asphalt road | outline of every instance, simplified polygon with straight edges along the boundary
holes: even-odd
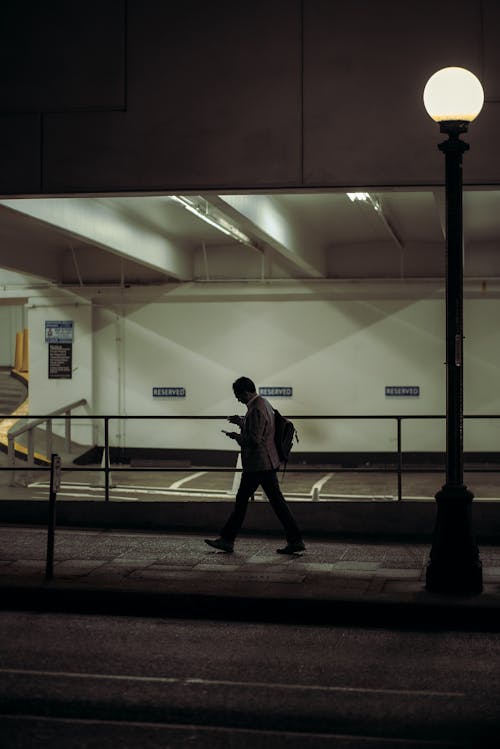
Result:
[[[181,749],[188,747],[215,749],[298,749],[468,746],[480,747],[500,745],[500,636],[491,633],[421,632],[261,624],[3,612],[0,616],[0,746],[4,749],[112,748]]]

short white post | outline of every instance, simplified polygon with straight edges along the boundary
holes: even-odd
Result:
[[[240,484],[241,478],[242,461],[241,460],[241,454],[239,451],[238,455],[235,468],[236,468],[233,478],[233,482],[231,490],[231,495],[235,496],[238,490]]]
[[[104,470],[101,472],[99,472],[98,477],[97,486],[102,487],[106,487],[106,478]],[[106,465],[106,445],[103,449],[101,463],[101,469],[105,469]],[[109,471],[109,488],[113,488],[116,486],[113,480],[111,471]],[[111,462],[109,458],[109,445],[108,447],[108,466],[110,466]]]

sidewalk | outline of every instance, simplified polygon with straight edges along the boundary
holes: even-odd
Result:
[[[306,538],[307,552],[290,558],[276,554],[276,548],[284,542],[281,538],[241,535],[232,554],[219,553],[204,544],[204,535],[101,530],[61,529],[56,531],[53,581],[45,581],[47,530],[37,527],[0,525],[0,608],[70,611],[93,613],[279,621],[290,623],[358,624],[362,625],[495,630],[500,629],[500,547],[484,546],[480,549],[483,565],[484,591],[482,595],[469,597],[439,596],[425,591],[424,584],[429,545],[416,543],[382,543]]]

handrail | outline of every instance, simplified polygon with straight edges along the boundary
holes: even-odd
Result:
[[[330,414],[326,415],[314,414],[287,414],[287,418],[294,420],[305,419],[322,420],[326,419],[345,420],[397,420],[398,418],[406,420],[413,419],[419,420],[434,419],[446,419],[445,414],[354,414]],[[79,414],[71,415],[70,419],[110,419],[125,420],[132,419],[153,420],[157,419],[178,420],[227,420],[227,413],[221,415],[175,414],[98,414],[90,413],[85,415]],[[465,414],[463,419],[500,419],[500,414]],[[16,419],[39,419],[43,421],[57,412],[49,414],[32,414],[16,415]],[[0,414],[0,419],[11,418],[12,414]],[[65,418],[62,414],[69,406],[59,409],[61,418]],[[76,404],[87,403],[84,398]]]
[[[34,429],[41,424],[47,423],[46,436],[46,451],[48,456],[52,456],[52,419],[55,417],[62,417],[65,421],[65,448],[67,452],[71,452],[71,418],[76,418],[71,412],[76,408],[87,404],[87,400],[84,398],[54,410],[48,414],[37,416],[24,415],[19,417],[25,419],[36,419],[24,424],[16,429],[9,430],[8,435],[8,462],[11,472],[10,485],[14,487],[15,483],[16,462],[15,464],[15,439],[28,431],[27,462],[32,469],[35,461],[34,433]],[[86,414],[84,418],[90,418]]]
[[[137,414],[132,415],[116,414],[72,414],[72,410],[87,403],[86,399],[82,399],[44,415],[21,415],[19,419],[35,419],[35,420],[9,433],[9,466],[5,470],[12,470],[12,483],[15,475],[15,460],[14,437],[27,431],[29,432],[28,458],[32,465],[18,470],[47,470],[48,467],[34,467],[33,428],[46,421],[48,426],[47,445],[47,455],[52,454],[52,417],[58,416],[66,421],[66,449],[70,453],[70,425],[72,419],[104,420],[104,449],[101,467],[71,468],[63,468],[62,470],[104,472],[104,492],[106,501],[110,500],[110,472],[164,472],[180,470],[175,467],[138,467],[122,469],[111,468],[109,453],[109,421],[114,420],[227,420],[227,414],[219,415]],[[402,501],[402,475],[406,470],[403,462],[402,439],[402,420],[443,420],[447,417],[443,414],[334,414],[327,415],[309,414],[286,414],[288,418],[295,420],[390,420],[396,421],[396,450],[388,451],[397,456],[395,471],[397,475],[397,501]],[[337,472],[360,472],[367,473],[388,472],[388,468],[364,467],[354,468],[336,467]],[[196,470],[239,473],[242,468],[198,466]],[[500,414],[466,414],[463,419],[500,419]],[[295,468],[291,466],[287,469],[290,473],[297,472],[313,473],[321,469],[302,466]],[[498,468],[486,468],[482,470],[499,472]],[[429,468],[432,473],[441,469]],[[479,469],[469,468],[473,472]]]
[[[23,415],[22,418],[35,419],[35,421],[13,430],[9,430],[9,436],[16,437],[23,433],[56,416],[67,414],[72,410],[87,403],[87,400],[83,398],[53,411],[47,414],[40,416]],[[86,415],[82,418],[89,418],[89,415]],[[70,417],[75,419],[75,416]],[[0,418],[4,418],[1,415]]]

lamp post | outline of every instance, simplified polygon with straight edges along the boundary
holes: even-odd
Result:
[[[473,494],[463,483],[463,228],[462,205],[462,155],[470,146],[459,138],[461,134],[467,132],[468,125],[480,112],[484,99],[481,83],[472,73],[462,68],[450,67],[438,71],[427,82],[424,92],[424,104],[428,113],[440,126],[440,131],[449,137],[437,146],[445,156],[446,220],[446,483],[436,495],[437,513],[433,542],[426,574],[426,588],[434,593],[475,594],[482,592],[482,567],[472,525],[471,509]]]

